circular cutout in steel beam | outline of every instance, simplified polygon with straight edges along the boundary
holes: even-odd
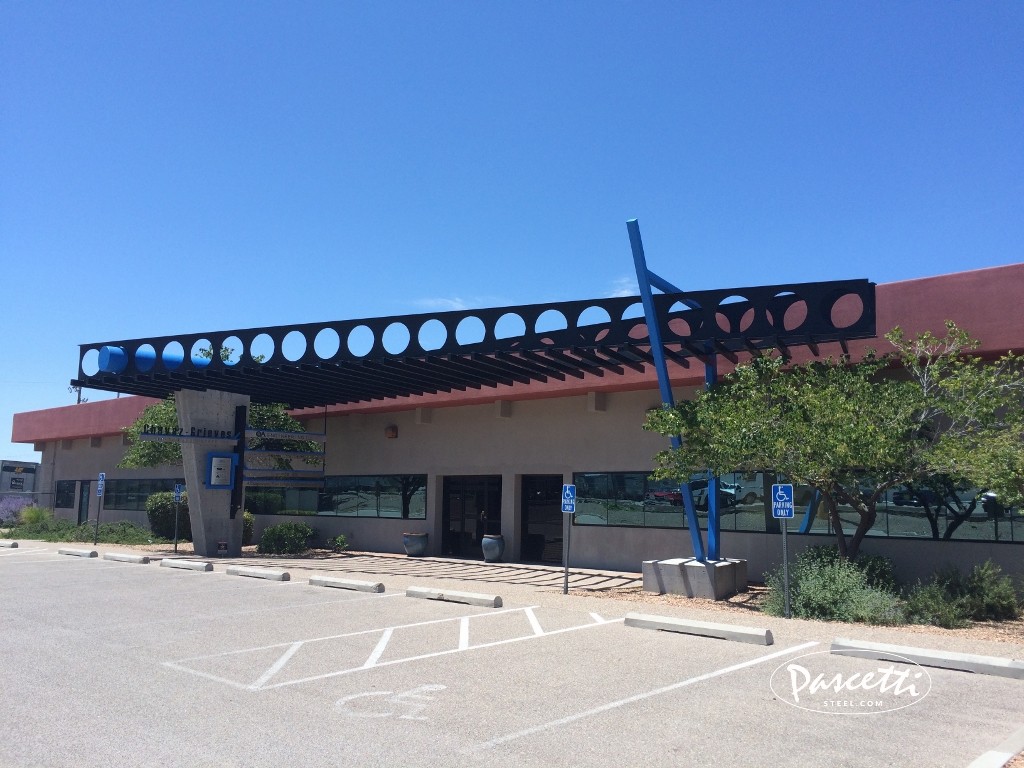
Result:
[[[446,326],[440,320],[433,318],[425,322],[421,325],[417,334],[417,340],[422,350],[427,351],[432,351],[437,350],[443,347],[447,341],[448,333]]]
[[[293,362],[297,361],[303,357],[306,353],[307,347],[307,340],[305,335],[300,331],[296,330],[292,330],[283,339],[281,345],[281,353],[288,361]]]
[[[95,349],[90,349],[83,355],[81,364],[82,372],[85,376],[93,377],[99,372],[99,350]]]
[[[273,357],[275,350],[275,344],[273,339],[268,333],[261,333],[254,338],[250,346],[249,353],[252,360],[257,363],[265,363]]]
[[[864,304],[862,299],[857,293],[848,293],[839,296],[832,305],[829,313],[831,321],[834,327],[840,329],[850,328],[862,319],[864,311]]]
[[[506,313],[499,318],[495,325],[494,333],[496,339],[503,339],[523,337],[526,333],[526,324],[522,316],[516,313]]]
[[[137,371],[144,373],[153,369],[156,363],[156,349],[150,344],[143,344],[136,349],[135,354],[135,366]]]
[[[340,348],[341,342],[340,336],[334,328],[329,327],[325,327],[318,332],[314,340],[314,350],[318,357],[323,360],[328,360],[334,357],[338,352]]]
[[[410,330],[404,323],[396,321],[390,324],[385,330],[382,337],[382,343],[386,351],[391,354],[396,355],[400,354],[408,349],[411,338]]]
[[[184,349],[181,343],[177,341],[172,341],[166,344],[161,354],[161,359],[165,370],[172,371],[178,369],[184,360]]]
[[[484,340],[486,332],[486,328],[483,322],[479,317],[473,316],[467,316],[460,321],[456,329],[456,340],[459,345],[467,345],[479,343]]]
[[[542,333],[568,329],[568,323],[564,314],[558,310],[550,309],[541,313],[536,320],[534,328],[534,333]]]
[[[212,344],[209,340],[204,338],[196,341],[193,345],[190,352],[190,358],[194,367],[201,368],[209,366],[212,360],[213,352]]]
[[[346,344],[349,351],[353,356],[360,357],[364,357],[370,353],[374,346],[375,342],[375,338],[372,330],[367,325],[360,325],[355,327],[349,332]]]
[[[226,365],[231,366],[237,365],[241,358],[244,350],[244,345],[239,337],[235,336],[230,336],[222,342],[220,353],[222,362]]]

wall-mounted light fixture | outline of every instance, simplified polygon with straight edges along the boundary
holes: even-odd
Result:
[[[394,439],[398,437],[398,429],[397,425],[390,425],[385,428],[385,437],[388,439]]]

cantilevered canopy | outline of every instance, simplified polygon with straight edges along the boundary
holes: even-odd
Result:
[[[248,395],[256,402],[281,402],[296,408],[356,402],[596,375],[622,375],[627,368],[643,372],[652,360],[649,335],[638,296],[245,329],[106,342],[80,345],[79,376],[71,382],[75,386],[163,398],[181,389],[212,389]],[[875,337],[875,285],[863,279],[663,294],[654,296],[665,357],[685,367],[690,357],[702,358],[709,347],[734,361],[736,353]]]

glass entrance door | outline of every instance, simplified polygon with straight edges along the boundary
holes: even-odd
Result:
[[[563,521],[561,507],[561,496],[563,480],[562,475],[528,475],[522,477],[522,518],[524,535],[521,550],[521,560],[529,562],[562,562]]]
[[[91,496],[91,481],[80,481],[80,492],[78,508],[78,524],[80,525],[88,521],[89,515],[89,507]]]
[[[501,475],[483,475],[478,476],[447,476],[443,480],[442,527],[442,554],[459,557],[483,557],[480,543],[484,533],[501,533]]]

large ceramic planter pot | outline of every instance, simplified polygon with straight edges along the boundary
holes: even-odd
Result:
[[[428,537],[428,533],[403,533],[403,544],[405,551],[408,556],[422,556],[426,554]]]
[[[505,545],[502,534],[485,534],[482,538],[482,547],[484,558],[486,562],[494,562],[499,560],[503,553]]]

